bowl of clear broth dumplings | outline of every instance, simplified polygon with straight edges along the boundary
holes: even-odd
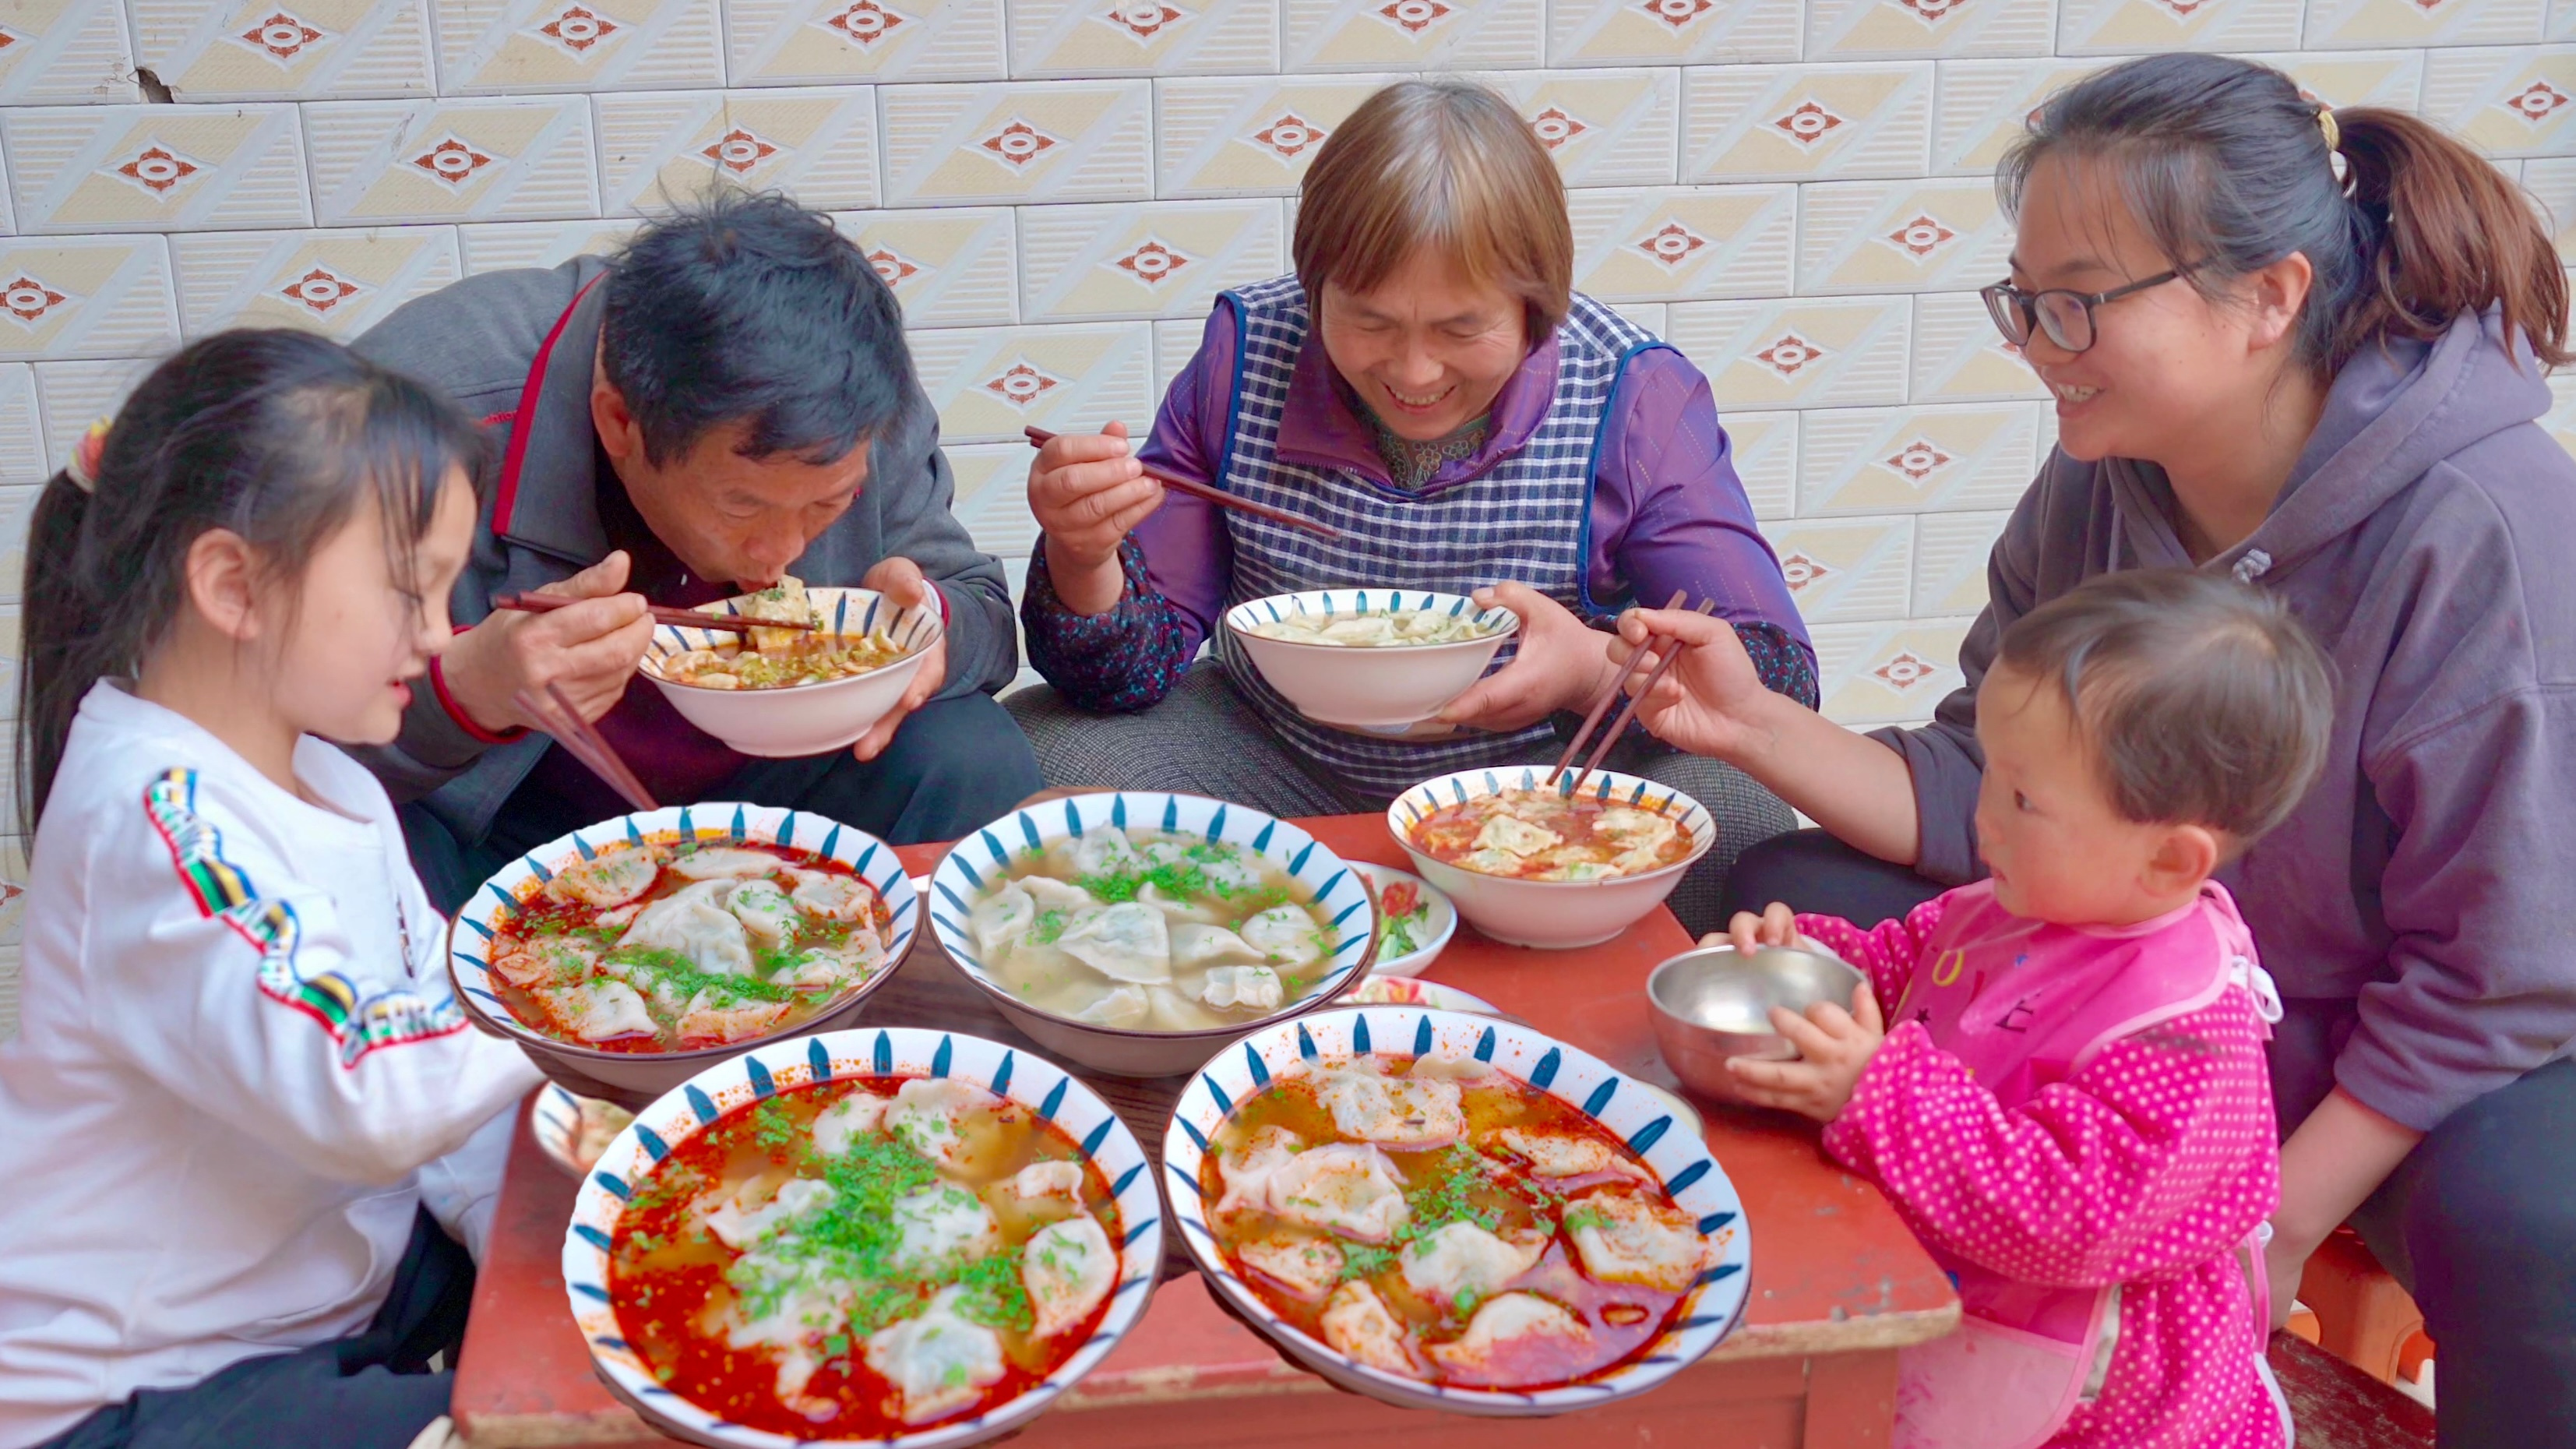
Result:
[[[1164,1144],[1167,1187],[1184,1242],[1217,1293],[1292,1359],[1348,1390],[1401,1406],[1496,1417],[1533,1417],[1586,1409],[1648,1391],[1714,1348],[1742,1317],[1751,1249],[1740,1203],[1724,1172],[1667,1100],[1586,1053],[1511,1022],[1411,1006],[1338,1008],[1260,1031],[1206,1063],[1177,1102]]]
[[[1093,1368],[1143,1315],[1161,1266],[1163,1209],[1141,1145],[1095,1093],[1052,1063],[993,1042],[931,1029],[844,1030],[760,1046],[702,1071],[642,1110],[583,1178],[564,1240],[562,1266],[570,1308],[601,1379],[656,1430],[696,1444],[784,1449],[796,1443],[864,1441],[894,1449],[951,1449],[1012,1433]]]
[[[1179,793],[1088,794],[1029,806],[957,842],[933,874],[927,894],[932,927],[943,949],[1015,1026],[1064,1059],[1116,1075],[1156,1078],[1191,1070],[1224,1042],[1266,1023],[1315,1009],[1353,983],[1374,957],[1375,911],[1363,877],[1298,827],[1242,806]]]
[[[1550,784],[1545,766],[1473,769],[1425,781],[1397,797],[1387,809],[1388,828],[1425,880],[1447,894],[1460,917],[1495,941],[1538,948],[1565,949],[1608,941],[1664,901],[1690,866],[1715,844],[1715,825],[1705,808],[1674,788],[1637,776],[1594,770],[1575,788],[1571,771]]]
[[[1223,616],[1229,644],[1248,655],[1265,683],[1316,722],[1365,732],[1404,733],[1433,715],[1476,683],[1520,621],[1504,608],[1481,609],[1465,595],[1410,590],[1328,589],[1270,596],[1235,605]]]
[[[517,1041],[548,1075],[574,1093],[636,1108],[678,1085],[710,1061],[762,1041],[830,1028],[847,1021],[894,972],[917,936],[918,900],[891,847],[864,832],[811,813],[736,803],[706,803],[618,817],[539,846],[491,877],[457,913],[449,934],[449,964],[461,1004],[482,1024]]]

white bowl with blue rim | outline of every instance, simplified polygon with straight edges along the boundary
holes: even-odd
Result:
[[[1164,1208],[1142,1147],[1109,1105],[1081,1081],[1045,1059],[982,1038],[917,1028],[862,1028],[769,1043],[699,1071],[644,1108],[610,1144],[581,1183],[563,1245],[562,1270],[572,1314],[602,1381],[655,1429],[691,1442],[733,1449],[791,1449],[813,1443],[734,1425],[663,1387],[622,1332],[607,1285],[615,1231],[627,1201],[661,1158],[723,1116],[777,1092],[840,1076],[917,1076],[961,1080],[1019,1104],[1065,1131],[1112,1186],[1122,1228],[1118,1281],[1097,1330],[1042,1382],[984,1414],[869,1443],[881,1449],[955,1449],[1001,1437],[1026,1423],[1095,1367],[1142,1318],[1161,1269]]]
[[[1398,796],[1388,807],[1387,826],[1424,879],[1444,892],[1465,922],[1500,943],[1547,949],[1565,949],[1596,944],[1614,938],[1665,900],[1683,876],[1716,842],[1716,825],[1706,808],[1673,787],[1635,776],[1596,770],[1584,778],[1580,793],[1607,803],[1657,810],[1673,817],[1690,838],[1689,852],[1679,862],[1635,875],[1583,881],[1536,881],[1484,874],[1436,859],[1416,846],[1412,828],[1438,809],[1507,790],[1573,790],[1573,771],[1548,786],[1549,767],[1532,765],[1476,768],[1424,781]]]
[[[1325,725],[1375,732],[1398,732],[1432,717],[1478,681],[1505,640],[1519,628],[1519,617],[1505,608],[1479,608],[1467,595],[1398,589],[1323,589],[1276,595],[1240,603],[1224,614],[1225,625],[1269,685],[1307,717]],[[1314,620],[1427,608],[1473,622],[1481,630],[1475,637],[1445,643],[1350,646],[1271,638],[1251,631],[1255,626],[1301,616]]]
[[[931,929],[945,953],[1014,1025],[1045,1049],[1076,1063],[1115,1075],[1148,1078],[1186,1073],[1227,1040],[1318,1008],[1357,982],[1375,958],[1375,910],[1363,876],[1297,826],[1238,804],[1171,792],[1124,792],[1080,795],[1034,804],[995,821],[957,841],[933,872],[927,894]],[[1014,857],[1102,826],[1183,833],[1246,848],[1291,876],[1335,933],[1325,972],[1305,992],[1263,1018],[1186,1033],[1095,1025],[1038,1009],[995,978],[981,962],[967,921],[976,900],[1008,877]]]
[[[744,635],[668,624],[657,625],[640,670],[690,723],[743,754],[786,759],[818,755],[853,745],[898,704],[945,627],[937,607],[900,606],[876,591],[859,588],[808,588],[806,597],[831,633],[863,636],[881,627],[904,652],[901,659],[865,673],[821,682],[756,689],[724,689],[686,684],[660,675],[660,660],[691,650],[743,645]],[[754,596],[745,594],[702,607],[704,611],[736,617]]]
[[[712,1062],[764,1041],[825,1031],[851,1021],[867,998],[893,976],[919,934],[919,899],[890,846],[870,834],[811,812],[717,801],[631,814],[588,826],[534,848],[488,879],[456,914],[449,928],[449,965],[459,1002],[480,1025],[517,1042],[547,1075],[576,1095],[601,1098],[632,1108],[658,1097]],[[680,843],[782,845],[813,853],[848,867],[875,890],[890,912],[886,958],[880,968],[806,1019],[739,1042],[671,1052],[611,1051],[559,1038],[518,1020],[504,1000],[486,962],[491,941],[523,901],[535,895],[554,874],[614,842]]]
[[[1714,1349],[1741,1320],[1748,1296],[1750,1238],[1737,1192],[1686,1119],[1678,1119],[1668,1099],[1589,1054],[1509,1021],[1408,1006],[1341,1008],[1264,1029],[1207,1061],[1176,1102],[1164,1144],[1165,1187],[1179,1235],[1205,1276],[1238,1314],[1292,1358],[1342,1388],[1394,1405],[1489,1417],[1539,1417],[1590,1409],[1647,1392]],[[1629,1145],[1679,1207],[1693,1215],[1711,1256],[1664,1333],[1637,1354],[1592,1377],[1562,1386],[1526,1391],[1445,1387],[1363,1365],[1285,1320],[1241,1279],[1214,1240],[1203,1182],[1210,1145],[1234,1107],[1301,1062],[1374,1052],[1474,1057],[1578,1110]]]

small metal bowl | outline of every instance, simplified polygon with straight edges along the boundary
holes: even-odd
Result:
[[[1838,958],[1818,950],[1770,947],[1743,956],[1730,945],[1706,946],[1669,959],[1656,967],[1647,984],[1653,1027],[1663,1059],[1688,1088],[1727,1103],[1744,1101],[1726,1060],[1738,1056],[1769,1060],[1796,1060],[1800,1054],[1789,1040],[1770,1029],[1769,1010],[1776,1005],[1802,1014],[1812,1005],[1826,1000],[1848,1007],[1864,975]]]

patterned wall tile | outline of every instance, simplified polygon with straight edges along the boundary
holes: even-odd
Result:
[[[2003,340],[1979,296],[1971,293],[1923,295],[1915,299],[1911,396],[1917,402],[2047,399],[2050,395],[2016,348]]]
[[[2047,97],[2109,63],[2101,61],[2015,61],[1947,60],[1938,63],[1938,91],[1931,162],[1931,174],[1945,176],[1991,173],[2007,148],[2025,132],[2027,118]]]
[[[1279,70],[1279,0],[1023,0],[1008,7],[1012,76],[1024,79],[1206,74],[1268,74]]]
[[[2064,55],[2119,55],[2183,50],[2236,52],[2293,49],[2299,44],[2302,0],[2061,0],[2057,50]]]
[[[1173,380],[1189,363],[1195,355],[1204,337],[1205,319],[1173,319],[1152,323],[1154,390],[1157,406]]]
[[[752,191],[783,191],[816,208],[869,207],[877,203],[877,112],[872,88],[829,88],[655,93],[592,97],[598,134],[602,210],[612,214],[649,214],[724,185]]]
[[[317,215],[326,225],[587,218],[600,214],[591,108],[585,97],[543,99],[320,103],[304,106]]]
[[[1791,292],[1798,188],[1786,186],[1729,186],[1725,187],[1579,190],[1568,195],[1575,250],[1576,289],[1604,301],[1690,300],[1729,297],[1786,296]]]
[[[1709,375],[1719,408],[1840,407],[1901,403],[1904,399],[1910,310],[1903,298],[1675,304],[1670,310],[1669,339]]]
[[[151,371],[156,359],[37,362],[34,367],[37,396],[44,431],[43,442],[48,473],[66,466],[76,443],[95,420],[113,417],[128,394]],[[15,699],[14,683],[7,689],[8,698]]]
[[[634,218],[561,222],[497,223],[457,227],[464,271],[469,275],[520,267],[551,268],[580,255],[612,255],[642,223]]]
[[[2337,107],[2364,105],[2390,107],[2412,111],[2419,105],[2425,52],[2418,50],[2395,51],[2339,51],[2305,54],[2271,54],[2246,57],[2284,70],[2311,96]]]
[[[953,514],[965,525],[977,548],[998,558],[1027,560],[1040,534],[1027,502],[1028,469],[1035,452],[1023,442],[965,445],[946,449],[955,479]]]
[[[1767,523],[1794,515],[1798,457],[1798,414],[1791,412],[1723,412],[1719,420],[1730,441],[1735,469],[1757,519]]]
[[[2544,22],[2543,41],[2550,42],[2576,41],[2576,0],[2550,0]]]
[[[2441,124],[2493,157],[2547,156],[2576,150],[2576,47],[2510,49],[2445,49],[2427,54],[2422,106],[2426,118]]]
[[[1773,524],[1767,530],[1801,617],[1811,625],[1906,618],[1914,566],[1914,519],[1901,518],[1802,520]]]
[[[2009,508],[2024,494],[2037,469],[2036,421],[2043,408],[2028,403],[1875,409],[1819,409],[1801,414],[1801,476],[1798,516],[1882,514]]]
[[[1289,270],[1281,204],[1274,199],[1167,202],[1122,206],[1041,207],[1025,209],[1019,218],[1021,315],[1030,322],[1205,317],[1220,290],[1270,279]]]
[[[2007,275],[2014,231],[2000,211],[1992,184],[1980,178],[1949,181],[1822,183],[1802,187],[1797,290],[1809,294],[1869,293],[1944,290],[1985,285]]]
[[[1823,713],[1837,722],[1858,727],[1922,719],[1964,680],[1957,668],[1957,653],[1972,617],[1869,624],[1823,624],[1810,630],[1818,654]]]
[[[917,331],[909,338],[923,384],[940,413],[944,442],[1019,442],[1024,428],[1033,424],[1054,431],[1098,427],[1112,418],[1124,421],[1140,437],[1152,420],[1152,342],[1148,323]]]
[[[881,90],[887,205],[918,206],[968,202],[1113,201],[1146,199],[1152,194],[1150,88],[1145,81],[1014,83],[1009,85],[888,87]]]
[[[727,0],[728,83],[737,86],[821,84],[877,80],[1000,80],[1009,75],[1003,0]]]
[[[29,234],[220,229],[312,224],[313,216],[304,183],[304,160],[295,108],[290,106],[182,107],[145,105],[13,109],[0,113],[0,149],[5,149],[18,228]]]
[[[2528,43],[2540,37],[2545,0],[2306,0],[2306,17],[2299,43],[2311,49],[2332,49],[2423,46],[2505,45]]]
[[[1285,64],[1290,71],[1473,70],[1536,67],[1544,63],[1546,0],[1283,0],[1282,37]]]
[[[1558,72],[1503,72],[1489,78],[1517,107],[1555,159],[1568,187],[1671,185],[1677,174],[1681,71],[1668,68]]]
[[[2576,266],[2576,156],[2530,160],[2523,164],[2521,180],[2524,187],[2540,205],[2552,229],[2560,256],[2571,266]]]
[[[178,346],[180,331],[168,246],[161,236],[0,239],[0,359],[121,358],[153,355]]]
[[[429,0],[435,25],[442,95],[485,95],[712,86],[725,83],[718,0]]]
[[[1758,180],[1920,175],[1927,165],[1934,72],[1929,63],[1912,65],[1858,65],[1839,67],[1706,67],[1687,71],[1682,166],[1685,181]]]
[[[33,370],[24,362],[0,363],[0,484],[19,485],[43,483],[51,473],[44,452]]]
[[[2051,0],[1810,0],[1804,56],[1808,60],[1894,59],[1971,54],[1982,56],[2047,55],[2051,48],[2054,19]]]
[[[1013,209],[951,207],[932,210],[840,213],[833,218],[838,226],[867,256],[898,296],[908,328],[1009,324],[1019,320],[1015,292],[1016,223]]]
[[[125,14],[119,0],[15,0],[0,11],[0,105],[135,102],[144,99],[134,77],[135,64]]]
[[[425,0],[132,0],[137,56],[183,102],[279,99],[346,99],[431,94],[435,85]]]
[[[23,652],[20,608],[16,605],[0,605],[0,721],[15,723]],[[14,803],[0,806],[14,809]]]
[[[1800,59],[1802,0],[1556,0],[1551,6],[1547,64],[1558,66],[1790,62]]]
[[[1180,79],[1155,81],[1156,194],[1163,198],[1289,195],[1297,189],[1306,168],[1330,132],[1390,77],[1354,77],[1329,79],[1257,78],[1212,80]]]
[[[1994,544],[2012,515],[2007,511],[1924,515],[1916,521],[1915,568],[1909,614],[1916,617],[1981,613],[1988,603],[1987,563]]]
[[[16,605],[22,599],[30,524],[35,506],[43,490],[41,486],[0,486],[0,603]],[[11,797],[0,793],[0,810],[12,809]],[[26,383],[29,400],[32,404],[32,375]]]
[[[453,228],[430,226],[268,233],[217,233],[169,238],[177,275],[182,333],[191,340],[234,326],[302,328],[352,338],[410,299],[449,285],[461,276],[461,261]]]

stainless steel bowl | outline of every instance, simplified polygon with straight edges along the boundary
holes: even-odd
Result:
[[[1769,1010],[1776,1005],[1803,1014],[1808,1007],[1827,1000],[1848,1007],[1864,975],[1830,953],[1774,946],[1743,955],[1729,944],[1702,947],[1662,962],[1646,984],[1653,1026],[1662,1056],[1685,1086],[1711,1098],[1732,1102],[1744,1101],[1725,1060],[1739,1056],[1771,1060],[1795,1060],[1800,1055],[1791,1041],[1770,1029]]]

